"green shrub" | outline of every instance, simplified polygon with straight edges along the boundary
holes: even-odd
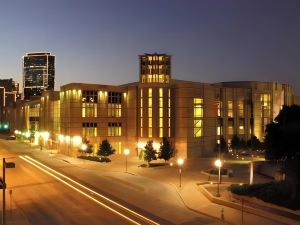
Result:
[[[111,161],[110,159],[106,157],[90,156],[78,156],[78,158],[92,161],[100,162],[104,162],[108,163],[106,162],[111,162]]]
[[[228,190],[235,194],[240,195],[248,196],[251,197],[255,197],[264,201],[294,209],[296,208],[300,208],[299,202],[299,198],[298,200],[291,200],[291,194],[290,187],[289,187],[283,182],[269,182],[271,183],[259,184],[255,184],[251,185],[245,184],[241,185],[237,184],[232,184],[232,185],[228,187]]]

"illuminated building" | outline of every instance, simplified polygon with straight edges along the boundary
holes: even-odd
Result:
[[[5,114],[4,108],[7,106],[12,106],[18,100],[16,99],[20,99],[19,86],[19,84],[11,79],[0,79],[0,120],[1,122],[5,122],[5,117],[4,112]]]
[[[93,146],[96,153],[100,142],[104,139],[108,140],[120,155],[124,149],[131,149],[131,153],[138,155],[149,140],[153,140],[154,148],[158,150],[163,137],[168,137],[174,145],[178,157],[191,158],[212,156],[222,136],[229,145],[234,134],[245,140],[249,140],[253,134],[263,141],[265,128],[267,124],[274,120],[283,105],[299,104],[299,97],[295,96],[290,85],[271,82],[246,81],[242,82],[227,82],[212,84],[171,79],[171,56],[164,54],[156,54],[139,55],[140,67],[139,82],[116,86],[110,85],[75,83],[71,83],[61,86],[60,91],[56,92],[51,91],[45,92],[39,100],[24,102],[15,108],[10,108],[11,121],[26,120],[14,125],[15,129],[35,129],[46,130],[50,132],[50,138],[62,154],[76,156],[82,139],[87,138]]]
[[[55,56],[49,53],[45,52],[38,52],[36,53],[27,53],[23,58],[23,88],[24,100],[28,100],[32,98],[41,96],[42,92],[46,90],[54,90],[55,68]]]

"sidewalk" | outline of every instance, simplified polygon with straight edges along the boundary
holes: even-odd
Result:
[[[129,159],[129,173],[125,173],[123,159],[118,162],[105,164],[74,158],[59,154],[56,154],[49,157],[50,151],[46,150],[41,151],[36,148],[31,148],[30,154],[41,161],[56,169],[81,181],[94,187],[98,190],[104,191],[110,196],[115,197],[123,203],[127,202],[134,207],[140,208],[144,211],[150,212],[162,218],[171,220],[172,223],[177,224],[191,225],[194,224],[223,224],[223,222],[231,224],[243,224],[254,224],[275,225],[283,224],[262,217],[247,213],[243,213],[239,210],[216,204],[209,201],[195,186],[195,182],[185,182],[184,179],[182,188],[178,189],[178,173],[176,168],[176,176],[174,177],[174,169],[170,168],[140,168],[136,165],[142,163],[133,158]],[[171,175],[164,179],[159,173],[163,170],[169,170]],[[294,224],[300,224],[296,220]],[[117,156],[113,161],[117,160]],[[154,175],[157,179],[153,179]]]

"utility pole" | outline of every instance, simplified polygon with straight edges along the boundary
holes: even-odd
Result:
[[[2,167],[3,171],[3,175],[1,184],[3,191],[3,195],[2,199],[3,197],[2,210],[2,225],[6,225],[6,203],[5,196],[6,184],[6,180],[5,169],[8,168],[15,168],[15,163],[13,162],[7,162],[7,164],[5,158],[3,158],[3,163]]]
[[[2,164],[3,170],[3,195],[2,199],[3,197],[2,212],[2,225],[5,225],[6,223],[5,218],[6,214],[5,216],[6,207],[5,209],[6,204],[4,203],[6,203],[5,198],[5,191],[6,187],[5,176],[5,158],[3,158],[3,166]]]

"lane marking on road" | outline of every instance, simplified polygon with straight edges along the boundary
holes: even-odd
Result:
[[[22,156],[18,156],[25,161],[41,170],[47,174],[53,177],[74,190],[78,192],[102,206],[120,216],[133,223],[133,224],[140,225],[142,225],[141,224],[135,221],[123,214],[117,211],[103,203],[89,195],[72,185],[73,184],[68,183],[62,179],[48,171],[43,168],[42,167],[27,159]]]
[[[73,183],[90,192],[91,195],[95,195],[103,199],[124,210],[125,211],[146,222],[153,225],[160,225],[160,224],[136,212],[114,201],[83,185],[67,176],[55,170],[36,160],[26,155],[25,156],[19,156],[20,158],[29,163],[33,165],[41,170],[46,173],[60,181],[66,185],[77,191],[90,199],[110,210],[114,212],[124,218],[135,224],[140,224],[123,214],[110,207],[91,196],[82,191],[71,184],[65,181],[59,177],[57,177],[60,176],[69,181]],[[50,170],[51,172],[47,171]],[[55,174],[59,175],[57,176]]]

